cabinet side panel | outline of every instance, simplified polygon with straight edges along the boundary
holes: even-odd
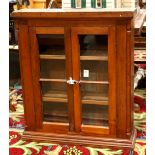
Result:
[[[35,118],[34,101],[33,88],[33,84],[31,70],[30,52],[30,48],[28,32],[28,27],[25,23],[19,25],[18,41],[19,47],[20,64],[21,72],[21,78],[23,91],[24,101],[24,110],[26,125],[26,130],[34,130],[35,126]]]
[[[40,66],[39,61],[39,51],[38,47],[37,38],[36,34],[35,27],[31,27],[30,29],[29,27],[30,35],[30,39],[31,55],[31,60],[32,76],[33,80],[34,96],[34,100],[35,112],[36,128],[41,128],[42,126],[42,121],[43,123],[42,116],[42,103],[40,88],[39,78],[40,73],[39,66]]]
[[[109,86],[109,116],[110,134],[116,136],[116,48],[115,44],[116,40],[115,35],[116,31],[115,30],[115,26],[111,26],[109,29],[109,37],[108,35],[109,42],[108,40],[109,44],[108,55],[108,61],[109,59],[108,63],[109,69],[108,68],[109,81],[110,85]]]
[[[134,42],[133,25],[133,20],[131,21],[129,21],[128,26],[129,24],[127,31],[127,63],[128,61],[127,66],[127,74],[128,72],[127,77],[127,106],[126,104],[127,108],[127,135],[130,136],[132,132],[133,124],[133,104],[134,88],[134,46],[133,48]]]
[[[127,97],[127,87],[126,89],[127,72],[126,67],[127,63],[126,56],[127,58],[126,51],[126,26],[125,24],[121,25],[117,25],[117,56],[116,54],[117,60],[116,64],[117,66],[117,82],[116,86],[117,90],[117,137],[124,138],[126,138],[126,115],[127,111],[126,107]]]

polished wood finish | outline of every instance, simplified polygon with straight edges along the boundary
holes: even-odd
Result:
[[[35,140],[39,141],[56,143],[63,144],[71,144],[80,145],[85,144],[87,146],[97,147],[102,148],[107,146],[107,143],[109,147],[117,146],[123,148],[134,148],[134,145],[136,137],[135,130],[134,130],[132,135],[130,139],[111,138],[101,137],[96,137],[80,135],[70,134],[72,133],[65,135],[67,134],[51,134],[39,132],[32,132],[26,131],[24,135],[23,134],[23,139]],[[44,137],[43,135],[44,133]]]
[[[24,102],[26,123],[27,127],[24,133],[23,138],[32,140],[53,142],[65,144],[69,143],[99,147],[108,146],[116,146],[133,148],[135,139],[135,131],[133,127],[133,66],[133,41],[134,31],[133,24],[134,10],[120,9],[108,10],[110,9],[96,11],[84,9],[83,11],[77,12],[77,9],[63,11],[59,10],[25,10],[17,11],[12,14],[15,19],[17,27],[19,31],[19,46],[23,88],[24,96]],[[99,49],[83,51],[81,42],[85,36],[92,36],[97,38],[99,36],[106,36],[108,44],[104,54],[100,55]],[[59,117],[55,118],[55,123],[44,118],[44,105],[47,101],[49,106],[57,105],[60,109],[62,105],[67,107],[67,114],[56,109],[51,117],[55,117],[58,112],[67,122],[56,121]],[[84,62],[87,68],[91,66],[89,79],[81,76],[81,64]],[[89,108],[94,108],[94,112],[88,114],[94,114],[92,125],[91,119],[87,121],[87,111],[83,111],[82,107]],[[59,51],[46,51],[45,47],[53,48],[53,46],[58,46]],[[42,61],[45,61],[44,68],[48,75],[41,74],[42,68]],[[96,111],[101,115],[102,108],[104,115],[98,121],[96,115]],[[44,37],[47,35],[46,41],[39,42],[37,37]],[[94,65],[100,62],[106,67],[102,70],[101,65]],[[75,80],[75,83],[69,84],[71,77]],[[57,41],[52,41],[53,37],[58,36]],[[46,89],[42,86],[46,83]],[[58,64],[53,64],[54,61]],[[107,69],[105,63],[107,62]],[[101,120],[103,123],[100,125]],[[97,119],[98,123],[95,122]]]

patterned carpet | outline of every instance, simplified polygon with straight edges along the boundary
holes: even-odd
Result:
[[[9,132],[10,135],[9,140],[10,147],[9,148],[10,155],[127,155],[129,154],[129,150],[122,150],[118,148],[102,148],[102,149],[87,147],[67,145],[62,145],[47,143],[42,143],[26,141],[21,140],[21,136],[23,133],[25,125],[24,116],[23,106],[22,101],[22,92],[23,91],[19,90],[9,98],[11,98],[11,103],[17,111],[10,111],[9,124],[10,129]],[[146,135],[145,131],[146,127],[146,116],[145,95],[145,89],[136,89],[134,98],[135,104],[134,122],[136,130],[138,131],[137,138],[134,151],[134,155],[145,155],[146,145],[146,139],[145,135]]]

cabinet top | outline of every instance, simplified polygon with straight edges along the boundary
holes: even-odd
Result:
[[[108,18],[133,18],[134,14],[136,13],[136,9],[130,8],[120,8],[108,9],[110,8],[98,9],[91,8],[89,9],[25,9],[17,10],[12,13],[12,17],[19,18],[95,18],[99,17]]]

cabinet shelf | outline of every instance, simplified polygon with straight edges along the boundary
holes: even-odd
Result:
[[[105,100],[106,101],[94,100],[93,99],[89,100],[84,99],[80,102],[82,102],[82,104],[89,104],[102,105],[108,105],[108,99],[107,101]],[[105,99],[106,99],[106,98],[105,97]]]
[[[106,56],[80,56],[80,60],[95,60],[108,61],[108,57]]]
[[[108,57],[106,56],[80,56],[80,60],[95,60],[93,61],[97,60],[104,61],[108,61]],[[41,54],[40,57],[40,59],[50,59],[51,60],[56,59],[61,60],[65,60],[66,56],[65,58],[65,55],[45,55]]]
[[[50,102],[67,102],[67,99],[62,98],[58,97],[60,98],[56,97],[47,97],[43,96],[42,99],[43,101]]]
[[[108,97],[104,96],[102,95],[104,94],[85,93],[87,94],[82,93],[81,98],[81,103],[84,104],[89,104],[104,105],[108,105]],[[55,91],[51,90],[53,91],[48,91],[48,92],[43,94],[42,99],[43,101],[50,102],[66,102],[68,101],[67,96],[67,94],[65,92],[61,91]]]
[[[65,60],[65,55],[45,55],[41,54],[40,57],[40,59],[52,59],[50,60],[56,59],[61,60]]]
[[[97,100],[92,100],[94,99],[88,100],[83,99],[81,102],[83,103],[81,104],[89,104],[102,105],[108,105],[108,100],[103,101]]]
[[[49,122],[62,123],[62,122],[68,124],[68,121],[66,117],[64,116],[52,116],[48,114],[44,114],[44,120],[45,122]]]
[[[88,127],[93,126],[98,126],[107,127],[108,125],[108,120],[101,119],[103,120],[96,119],[92,119],[90,124],[92,125],[88,125],[87,122],[88,124],[88,120],[84,118],[83,117],[84,121],[83,119],[83,125],[82,123],[83,127],[87,127],[86,126]]]
[[[96,121],[100,122],[107,123],[108,119],[107,115],[106,117],[105,115],[103,119],[103,117],[98,117],[97,118],[97,114],[93,114],[96,115],[95,117],[90,117],[89,115],[89,117],[84,115],[83,118],[83,124],[88,124],[87,120],[88,122],[88,117],[89,119],[93,124],[94,122],[94,125],[96,125],[95,122],[98,122]],[[91,123],[91,125],[92,125],[92,124]]]
[[[43,82],[66,82],[66,80],[64,79],[52,79],[40,78],[40,81]]]
[[[99,50],[83,50],[81,51],[82,53],[81,57],[80,55],[80,60],[97,60],[108,61],[108,57],[107,54],[103,53],[103,51]],[[40,54],[40,59],[52,59],[50,60],[55,59],[64,60],[66,58],[63,50],[48,50],[44,52],[40,52],[44,54]]]
[[[109,84],[109,82],[107,81],[92,81],[80,80],[80,83],[83,83],[88,84],[86,83],[91,84]]]
[[[100,60],[107,61],[108,59],[108,54],[107,50],[105,50],[101,48],[102,49],[94,50],[92,49],[80,50],[81,54],[80,52],[80,60]]]
[[[57,91],[51,90],[53,91],[49,91],[43,94],[42,100],[48,102],[54,102],[52,101],[57,102],[67,102],[67,96],[66,92],[62,91]]]
[[[108,97],[105,95],[101,93],[100,94],[98,93],[94,94],[96,93],[85,93],[87,94],[83,93],[82,94],[81,100],[82,104],[88,104],[103,105],[108,105]]]

